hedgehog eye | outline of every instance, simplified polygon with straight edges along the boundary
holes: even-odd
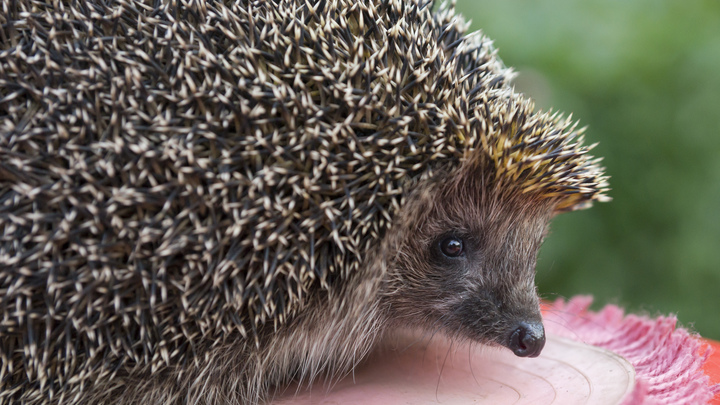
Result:
[[[444,238],[440,243],[440,249],[444,255],[451,258],[455,258],[461,256],[464,252],[464,248],[462,240],[456,237],[451,237]]]

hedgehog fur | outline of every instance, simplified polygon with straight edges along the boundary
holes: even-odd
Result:
[[[511,88],[512,72],[499,60],[490,40],[479,33],[467,34],[468,26],[452,7],[422,0],[117,0],[0,0],[0,395],[0,403],[242,404],[266,400],[274,386],[340,376],[356,365],[386,330],[406,326],[442,331],[452,337],[507,346],[508,328],[524,319],[540,320],[533,273],[536,254],[552,215],[608,199],[606,177],[570,118],[535,110],[531,101]],[[449,234],[464,241],[463,256],[452,262],[436,254],[437,241]]]

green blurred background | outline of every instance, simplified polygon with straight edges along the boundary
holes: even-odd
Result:
[[[592,209],[558,216],[553,223],[551,233],[542,249],[537,265],[539,290],[545,298],[583,294],[594,294],[597,304],[616,303],[632,311],[650,314],[677,313],[681,324],[711,338],[720,339],[720,139],[720,1],[635,0],[630,2],[601,0],[537,2],[516,0],[494,1],[458,0],[457,8],[468,19],[472,19],[471,31],[480,29],[493,39],[503,61],[520,72],[515,87],[534,98],[539,108],[570,112],[586,126],[588,143],[600,142],[593,154],[603,157],[610,179],[612,202],[596,204]]]

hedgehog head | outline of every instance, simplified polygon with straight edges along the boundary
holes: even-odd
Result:
[[[460,112],[467,108],[465,114],[457,114],[456,126],[431,142],[435,149],[432,156],[440,156],[445,163],[439,164],[430,179],[416,184],[408,205],[398,214],[408,236],[398,243],[397,254],[392,265],[395,276],[388,289],[387,300],[393,319],[405,325],[444,331],[453,336],[510,347],[518,356],[538,356],[544,343],[544,332],[534,280],[537,253],[547,232],[550,219],[556,214],[590,207],[594,201],[609,201],[607,178],[598,160],[587,154],[595,145],[585,146],[583,132],[571,118],[555,113],[536,111],[533,102],[507,85],[495,86],[513,76],[508,70],[486,68],[481,75],[467,74],[458,84]],[[481,40],[475,43],[492,55],[492,48]],[[473,72],[473,64],[460,70]]]
[[[582,136],[569,119],[562,120],[558,116],[533,111],[532,103],[515,94],[517,102],[506,102],[496,110],[498,126],[487,128],[488,119],[469,124],[470,131],[457,134],[457,143],[465,147],[456,164],[439,171],[429,180],[416,186],[415,194],[400,214],[408,236],[401,241],[392,266],[396,275],[386,298],[394,319],[404,324],[432,330],[443,330],[450,335],[508,347],[521,356],[537,356],[545,342],[534,278],[537,253],[547,232],[550,219],[559,212],[586,208],[594,201],[606,201],[606,178],[596,160],[586,154],[590,148],[582,146]],[[493,104],[483,100],[482,107]]]

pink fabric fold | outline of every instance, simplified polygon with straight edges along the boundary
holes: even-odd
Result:
[[[720,384],[712,385],[702,368],[710,353],[710,347],[695,334],[677,326],[677,319],[671,316],[652,319],[644,316],[634,315],[625,315],[622,309],[614,305],[609,305],[597,312],[590,311],[589,307],[592,302],[592,296],[577,296],[567,301],[560,299],[544,307],[544,318],[546,330],[550,333],[613,351],[628,360],[636,369],[636,386],[633,392],[624,400],[623,405],[655,405],[708,404],[716,394],[720,392]]]

